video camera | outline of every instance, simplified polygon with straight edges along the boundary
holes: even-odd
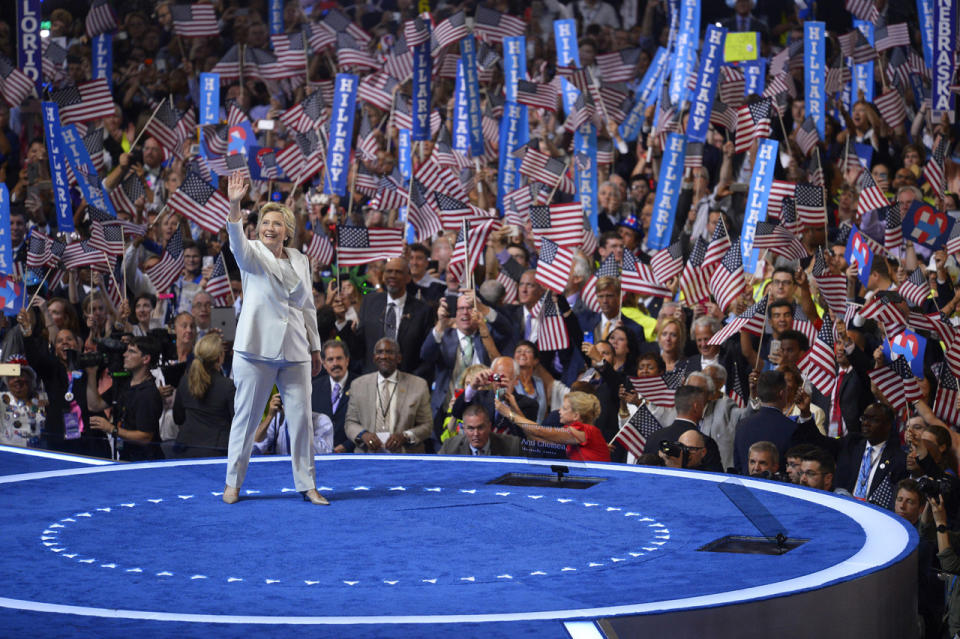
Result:
[[[165,328],[155,328],[148,331],[148,336],[156,341],[160,348],[160,359],[159,364],[162,365],[177,361],[177,351],[176,347],[175,336]]]
[[[935,478],[928,476],[923,476],[916,480],[918,487],[922,495],[929,498],[939,500],[940,497],[948,497],[951,492],[950,482],[945,478]]]
[[[97,348],[95,352],[79,353],[74,350],[67,350],[68,364],[71,369],[106,367],[113,377],[128,375],[124,368],[124,354],[127,349],[127,345],[119,339],[108,337],[97,341]]]
[[[689,447],[677,441],[670,441],[664,440],[660,442],[659,450],[669,457],[681,457],[681,468],[687,468],[690,454]]]

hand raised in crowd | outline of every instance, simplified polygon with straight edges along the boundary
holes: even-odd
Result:
[[[627,386],[621,385],[618,394],[620,399],[627,403],[639,406],[641,403],[640,395],[633,389],[628,390]]]
[[[883,366],[884,362],[883,345],[879,345],[874,351],[873,354],[874,364],[874,368],[879,368]]]
[[[446,299],[445,297],[440,300],[437,316],[436,330],[440,333],[442,333],[448,328],[452,327],[454,324],[454,320],[450,314],[450,309],[448,309]]]
[[[230,175],[228,181],[228,198],[232,204],[235,203],[238,205],[249,189],[249,185],[241,172],[237,171]]]

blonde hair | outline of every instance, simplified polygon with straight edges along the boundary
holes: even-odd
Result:
[[[594,395],[580,391],[575,391],[567,394],[564,398],[569,404],[571,410],[579,415],[580,421],[586,424],[592,424],[600,414],[601,409],[599,399]]]
[[[212,373],[218,367],[220,358],[223,352],[223,342],[221,336],[216,333],[208,333],[198,340],[194,348],[194,359],[189,369],[187,379],[189,392],[197,399],[202,399],[206,394],[212,383]]]
[[[286,238],[283,245],[288,245],[292,242],[296,232],[296,218],[293,212],[289,208],[282,204],[275,202],[270,202],[261,207],[258,216],[257,232],[258,236],[266,213],[277,212],[281,214],[286,230]]]
[[[685,323],[673,316],[658,319],[655,331],[658,339],[664,327],[668,325],[673,324],[677,330],[678,334],[677,343],[678,341],[678,351],[682,354],[686,344],[687,334]]]

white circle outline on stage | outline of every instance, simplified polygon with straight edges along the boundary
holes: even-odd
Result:
[[[742,603],[806,591],[839,581],[869,574],[899,560],[908,552],[913,535],[904,521],[878,508],[827,493],[774,482],[762,481],[736,476],[745,486],[796,498],[829,508],[853,519],[863,528],[865,539],[863,546],[854,555],[835,565],[817,572],[770,584],[706,595],[639,604],[517,613],[443,615],[343,616],[306,617],[290,616],[215,615],[98,608],[30,601],[0,597],[0,607],[29,611],[80,615],[94,617],[176,622],[287,625],[431,624],[528,621],[591,618],[632,614],[646,614]],[[224,459],[211,459],[114,465],[23,474],[0,477],[0,484],[86,474],[197,465],[224,465]],[[506,463],[548,467],[558,460],[440,456],[436,455],[366,455],[358,458],[351,455],[328,455],[315,458],[318,462],[359,461],[424,461],[470,463]],[[564,462],[570,468],[671,476],[722,484],[730,475],[651,467],[614,464]],[[252,459],[253,464],[288,461],[290,457],[262,457]]]

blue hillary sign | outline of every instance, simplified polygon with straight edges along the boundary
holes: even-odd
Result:
[[[859,98],[859,92],[863,91],[863,99],[868,102],[872,102],[874,98],[874,65],[873,60],[858,64],[854,64],[852,77],[854,89],[852,94]],[[870,22],[854,19],[854,25],[865,37],[870,44],[874,45],[874,25]]]
[[[529,124],[527,106],[507,101],[504,105],[504,110],[500,125],[498,176],[498,190],[497,194],[498,210],[503,211],[503,195],[519,187],[521,177],[519,173],[520,160],[513,155],[514,151],[529,141]]]
[[[700,17],[700,0],[681,0],[679,9],[678,26],[674,64],[670,82],[670,99],[672,104],[678,104],[682,101],[686,101],[689,91],[686,86],[687,79],[696,63]]]
[[[719,69],[723,60],[723,53],[726,30],[721,26],[709,25],[704,38],[703,50],[697,84],[694,93],[688,124],[687,133],[688,141],[701,143],[705,142],[709,126],[710,116],[718,87]]]
[[[358,79],[355,74],[337,73],[335,81],[335,88],[333,108],[328,137],[329,143],[326,164],[326,193],[345,195],[352,140]]]
[[[856,264],[858,271],[858,278],[865,288],[867,287],[873,259],[873,252],[861,232],[856,225],[853,225],[850,234],[849,234],[844,256],[848,264]]]
[[[643,125],[645,109],[656,100],[656,87],[664,66],[664,61],[667,57],[667,49],[660,46],[641,80],[635,96],[635,102],[631,110],[619,128],[620,137],[626,141],[635,141]]]
[[[777,140],[762,139],[758,146],[749,188],[744,221],[741,237],[741,248],[745,273],[755,273],[760,252],[753,250],[754,238],[757,224],[766,219],[768,202],[776,163],[778,156],[778,144]]]
[[[670,133],[667,138],[662,158],[652,219],[647,240],[647,248],[651,250],[663,249],[670,245],[671,241],[677,204],[681,188],[684,166],[686,139],[682,134]]]
[[[220,75],[217,73],[200,73],[200,91],[199,120],[198,124],[202,125],[215,124],[219,123],[219,114],[220,106],[219,102],[220,84]]]
[[[558,66],[567,66],[572,65],[579,67],[580,63],[576,32],[576,22],[572,19],[554,20],[554,32]],[[579,94],[578,90],[566,78],[561,78],[561,89],[564,108],[567,113],[571,112]]]
[[[10,233],[10,198],[8,189],[5,183],[0,182],[0,274],[12,274],[13,263],[12,240]]]
[[[416,141],[431,140],[430,116],[432,97],[432,59],[430,51],[430,44],[429,40],[412,48],[413,67],[412,86],[412,139]]]
[[[825,139],[825,26],[823,22],[807,21],[804,26],[805,98],[805,114],[814,119],[820,139]]]
[[[62,147],[71,166],[85,200],[90,204],[116,217],[116,212],[109,198],[100,185],[96,168],[74,124],[64,126],[61,130],[63,146]]]
[[[284,33],[284,22],[283,15],[284,11],[283,4],[283,0],[270,0],[269,7],[269,16],[270,34],[280,34]]]
[[[574,141],[574,165],[576,181],[577,195],[588,217],[590,226],[594,233],[598,233],[598,219],[597,186],[598,179],[597,170],[597,128],[590,123],[586,123],[575,132]]]
[[[526,48],[524,36],[504,38],[503,43],[504,94],[507,102],[517,103],[517,86],[519,80],[525,79],[526,61]]]
[[[453,130],[452,141],[453,148],[465,156],[469,156],[470,142],[468,105],[463,77],[463,60],[457,60],[457,74],[455,82]]]
[[[886,360],[891,361],[898,357],[904,357],[909,363],[914,376],[922,378],[924,374],[924,357],[927,339],[910,330],[906,330],[889,340],[884,340],[883,347],[883,353]]]
[[[112,91],[113,85],[112,73],[113,65],[113,61],[112,34],[108,33],[103,33],[92,38],[92,57],[93,79],[106,79],[108,85]]]
[[[758,58],[756,61],[743,62],[743,71],[745,80],[744,93],[745,96],[754,95],[762,95],[765,87],[765,81],[767,62],[767,58]]]
[[[461,59],[463,63],[463,78],[467,101],[468,125],[471,154],[477,158],[482,157],[484,153],[484,142],[482,132],[482,123],[480,105],[479,85],[477,61],[477,47],[475,37],[471,34],[460,40]]]
[[[933,51],[934,33],[934,16],[932,0],[916,0],[917,10],[922,42],[923,56],[925,64],[927,69],[932,69],[934,57]]]
[[[955,222],[951,217],[944,212],[938,211],[922,200],[915,199],[904,216],[902,224],[902,231],[904,239],[919,243],[932,250],[938,250],[945,245],[952,232]]]
[[[400,173],[405,180],[409,180],[412,175],[412,154],[411,129],[398,129],[398,152]]]
[[[58,231],[66,233],[74,232],[73,213],[67,177],[58,105],[54,102],[43,102],[41,107],[43,118],[45,137],[51,176]]]

